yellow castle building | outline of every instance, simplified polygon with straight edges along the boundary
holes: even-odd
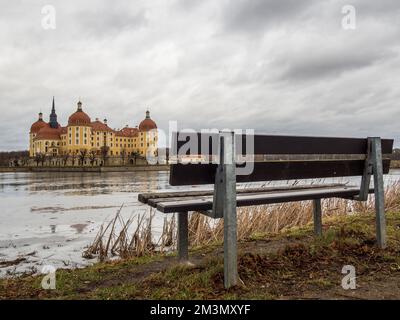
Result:
[[[133,157],[157,156],[157,143],[158,139],[156,123],[150,117],[150,112],[146,111],[145,119],[140,122],[139,126],[133,127],[126,126],[122,129],[116,130],[109,127],[105,118],[102,122],[98,119],[92,121],[88,114],[83,111],[82,102],[78,101],[76,111],[70,115],[66,126],[62,126],[58,123],[55,107],[54,96],[52,106],[49,122],[43,121],[43,114],[39,112],[39,119],[31,125],[29,136],[29,149],[30,157],[35,158],[44,157],[62,160],[73,164],[78,163],[77,159],[82,160],[80,165],[91,164],[98,164],[103,165],[106,158],[115,164],[120,164],[120,159],[124,160]],[[59,164],[56,160],[50,164]]]

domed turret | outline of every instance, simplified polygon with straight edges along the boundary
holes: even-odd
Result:
[[[40,111],[38,120],[31,125],[30,133],[34,133],[35,134],[39,132],[39,130],[43,128],[44,127],[48,126],[46,122],[43,121],[43,115]]]
[[[89,116],[82,110],[82,103],[79,101],[78,100],[77,107],[78,107],[76,112],[72,114],[69,118],[68,123],[69,126],[80,126],[85,125],[90,126],[91,122],[91,120]]]
[[[157,125],[156,124],[150,117],[150,112],[148,111],[146,111],[146,117],[139,125],[139,130],[142,131],[149,131],[155,129],[157,129]]]

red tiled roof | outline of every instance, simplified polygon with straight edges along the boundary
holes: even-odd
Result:
[[[150,117],[150,111],[147,110],[146,112],[146,116],[144,120],[139,124],[139,130],[142,131],[149,131],[155,129],[157,129],[157,125],[156,124]]]
[[[78,125],[76,126],[83,125],[90,125],[91,121],[90,117],[84,112],[79,110],[78,110],[70,116],[68,121],[68,125]]]
[[[93,130],[98,131],[105,131],[112,132],[113,130],[104,123],[98,120],[91,122],[91,127],[92,125]]]
[[[51,128],[50,126],[46,126],[39,130],[34,140],[60,140],[61,127],[57,128]]]
[[[38,120],[32,124],[30,131],[32,133],[38,133],[40,129],[44,128],[45,127],[49,125],[44,121],[41,119],[40,119]]]
[[[134,137],[138,136],[139,131],[138,128],[134,128],[126,127],[120,130],[121,131],[116,131],[116,136],[125,137]]]

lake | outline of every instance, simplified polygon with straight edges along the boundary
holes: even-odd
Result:
[[[115,216],[118,209],[122,206],[121,213],[126,219],[137,213],[150,213],[149,207],[138,203],[137,198],[138,193],[169,189],[176,189],[168,185],[168,172],[163,171],[157,172],[105,173],[0,173],[0,193],[1,197],[0,212],[0,261],[14,260],[19,257],[25,257],[26,261],[14,266],[0,267],[0,277],[10,273],[17,273],[31,270],[36,267],[40,272],[42,265],[52,265],[56,267],[77,267],[89,264],[95,261],[81,258],[83,250],[93,239],[104,221],[108,221]],[[154,238],[158,237],[162,229],[164,216],[161,212],[155,215],[153,224]],[[394,169],[385,178],[386,184],[400,179],[400,169]],[[359,178],[324,179],[325,182],[359,182]]]

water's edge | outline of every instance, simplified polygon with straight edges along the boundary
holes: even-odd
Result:
[[[0,173],[15,172],[126,172],[149,171],[169,171],[169,165],[139,165],[137,166],[116,166],[94,167],[40,167],[42,166],[34,167],[0,167]]]

